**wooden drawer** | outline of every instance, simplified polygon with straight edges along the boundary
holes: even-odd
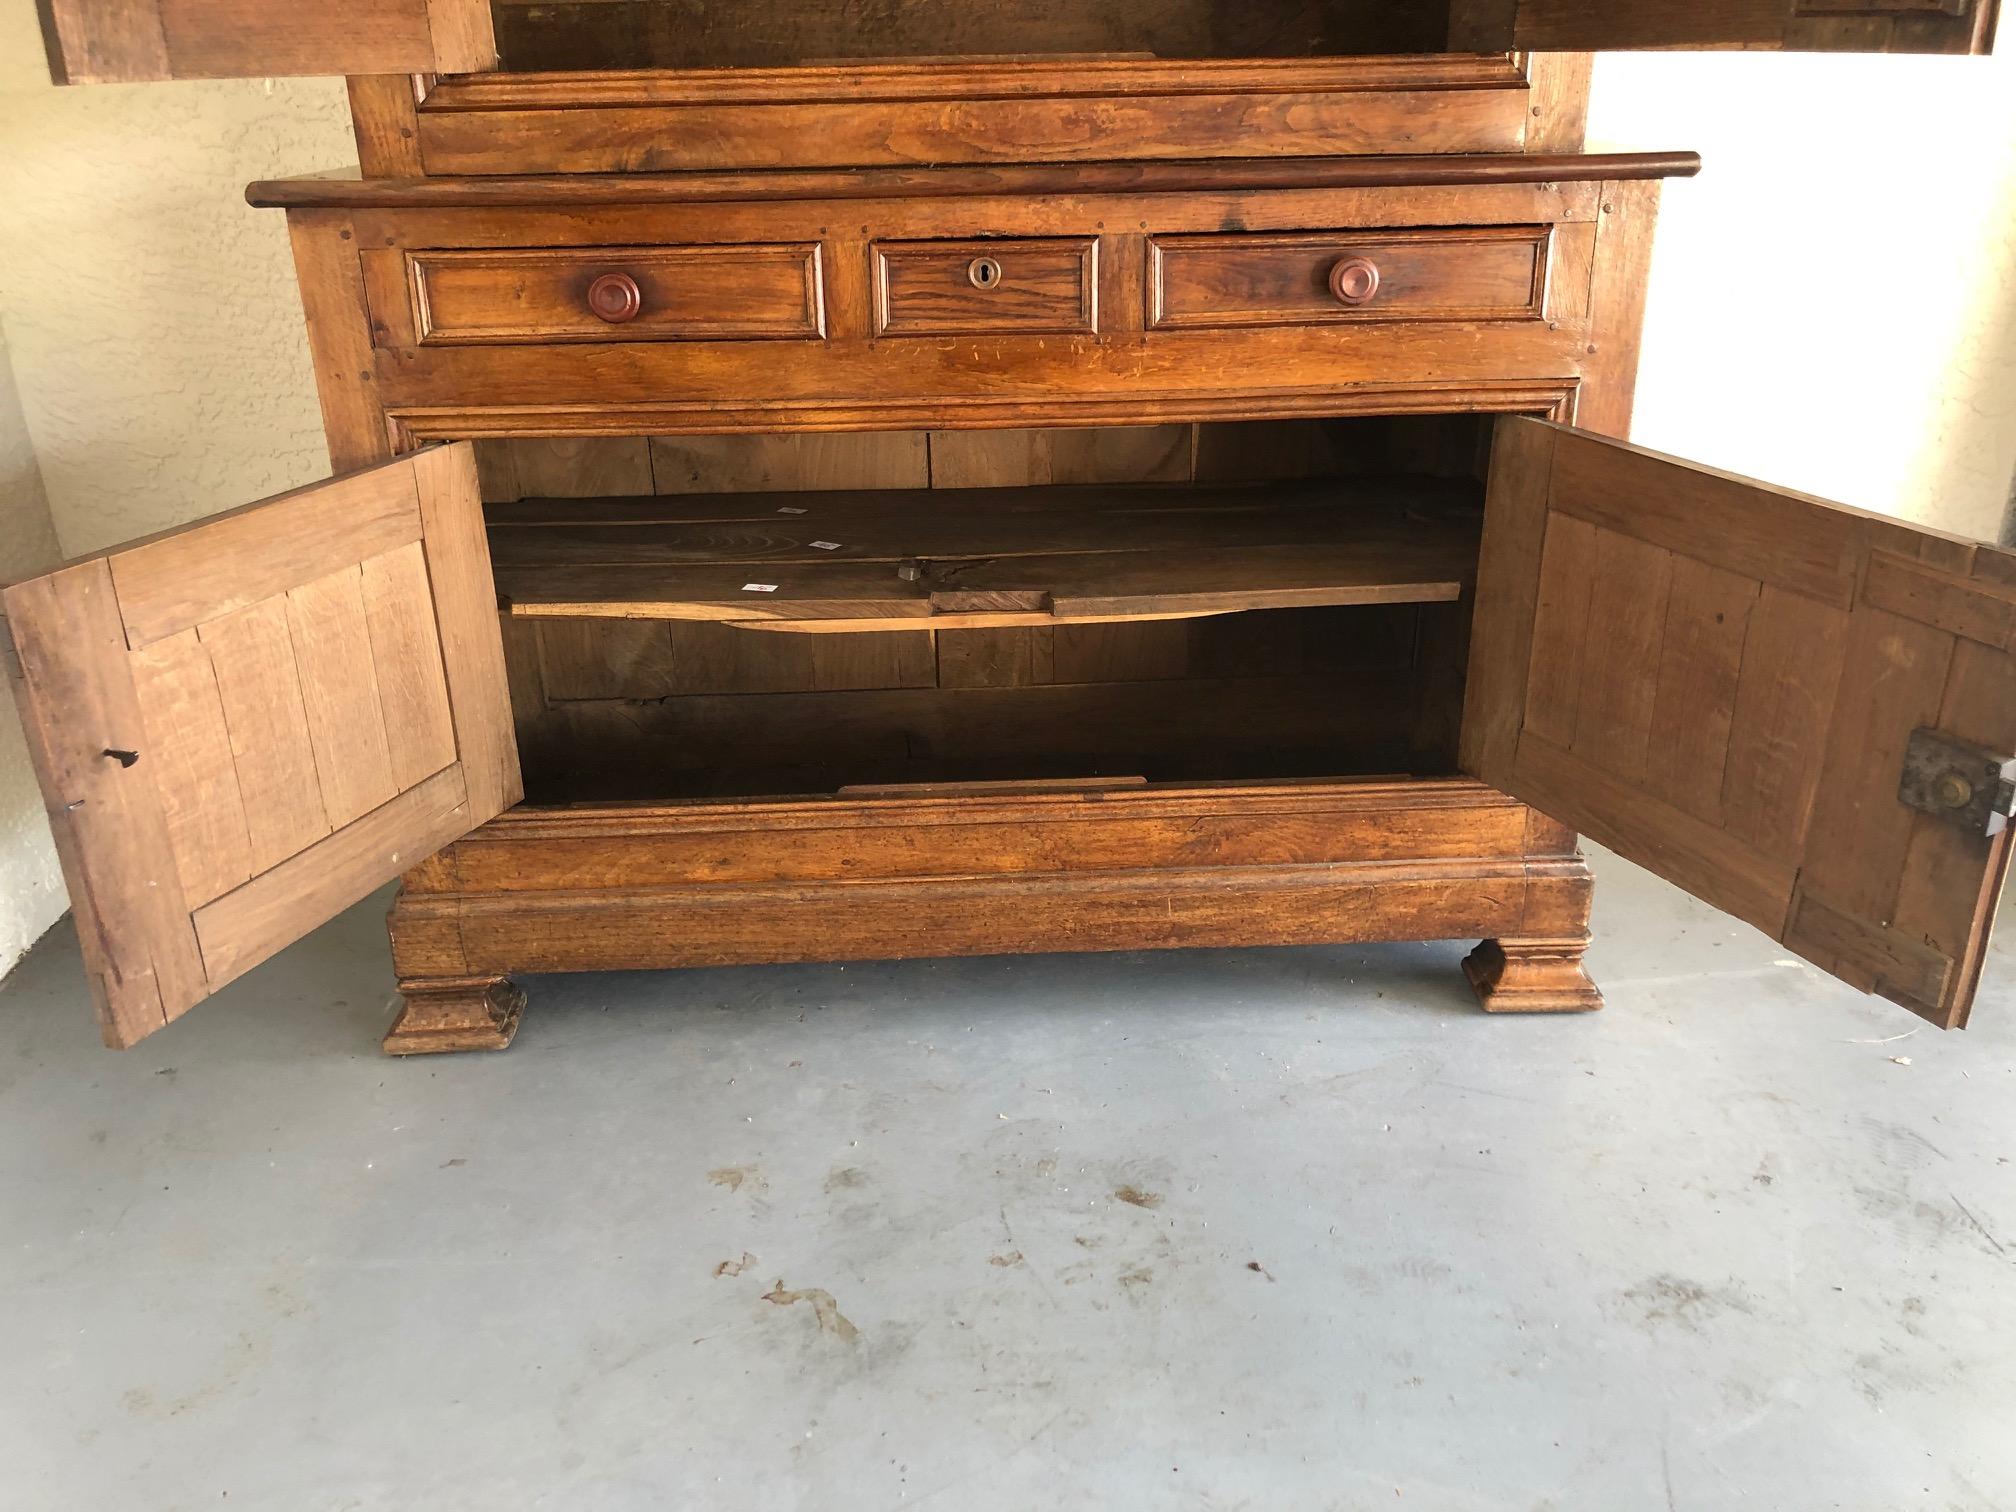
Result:
[[[1531,319],[1540,317],[1545,293],[1550,228],[1538,225],[1421,230],[1257,235],[1223,234],[1157,236],[1150,240],[1147,321],[1151,329],[1214,328],[1366,321]]]
[[[802,244],[414,251],[407,256],[416,334],[421,345],[688,340],[820,339],[824,334],[820,252],[817,243]]]
[[[1001,333],[1094,333],[1097,329],[1097,241],[1089,237],[875,243],[872,248],[875,300],[874,329],[877,336]]]
[[[570,179],[310,181],[254,186],[253,200],[295,209],[294,235],[322,262],[311,280],[311,328],[366,337],[369,350],[322,352],[326,404],[345,463],[433,438],[843,430],[889,431],[1274,419],[1434,408],[1562,414],[1614,428],[1628,409],[1628,349],[1595,328],[1636,308],[1600,254],[1626,226],[1624,203],[1649,219],[1652,188],[1616,186],[1695,171],[1691,154],[1559,158],[1139,164],[831,173],[577,175]],[[479,292],[543,254],[577,277],[636,248],[664,251],[707,244],[800,249],[824,285],[822,316],[797,320],[804,340],[614,339],[569,303],[578,333],[545,340],[524,313],[483,323],[436,308],[424,338],[414,312],[414,264],[437,282],[467,269]],[[1351,249],[1385,258],[1387,279],[1370,317],[1343,313],[1347,328],[1263,287],[1250,271],[1215,312],[1185,292],[1212,268],[1300,266],[1304,285]],[[1420,282],[1440,254],[1457,260],[1487,315],[1466,321],[1438,285]],[[1495,295],[1477,290],[1478,272],[1503,263],[1515,271]],[[983,290],[971,278],[975,258],[992,258],[1002,277]],[[1150,267],[1167,287],[1151,330]],[[338,281],[361,262],[362,299]]]

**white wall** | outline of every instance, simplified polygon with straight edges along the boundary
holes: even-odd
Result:
[[[1694,148],[1706,161],[1700,178],[1667,186],[1652,273],[1634,436],[1642,444],[1834,499],[1980,537],[1998,534],[2016,476],[2016,18],[1994,59],[1732,54],[1613,55],[1598,60],[1590,148]]]
[[[0,974],[4,972],[64,911],[67,901],[41,799],[34,780],[13,700],[0,690]],[[0,582],[41,570],[60,558],[57,542],[19,401],[4,334],[0,332]]]
[[[328,468],[282,215],[245,205],[242,188],[253,178],[320,170],[354,160],[340,80],[244,82],[55,88],[47,78],[33,0],[0,0],[0,349],[12,349],[12,381],[0,382],[0,576],[20,573],[311,480]],[[28,770],[10,697],[0,704],[0,974],[66,906],[43,815]]]
[[[1861,505],[1981,535],[1998,529],[2016,462],[2016,36],[1998,60],[1656,55],[1605,58],[1598,67],[1591,145],[1700,148],[1709,164],[1700,181],[1671,186],[1652,283],[1636,435],[1647,444]],[[19,405],[0,393],[0,572],[23,569],[53,546],[75,555],[313,479],[327,464],[281,215],[244,206],[245,182],[352,161],[340,83],[327,80],[54,88],[45,80],[33,0],[0,0],[0,344],[11,346]],[[0,715],[0,972],[58,906],[47,841],[10,714]]]
[[[307,481],[328,466],[283,215],[246,206],[242,190],[253,178],[320,170],[355,161],[341,81],[307,80],[54,87],[47,78],[33,0],[0,0],[0,310],[58,536],[66,553],[79,554]]]

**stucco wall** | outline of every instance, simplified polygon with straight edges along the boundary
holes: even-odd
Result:
[[[66,898],[40,795],[34,782],[12,698],[0,692],[0,974],[4,972],[64,912]],[[60,554],[16,388],[4,334],[0,332],[0,582],[40,570],[57,560]]]
[[[1861,505],[1981,535],[2000,527],[2016,458],[2016,37],[1997,60],[1661,55],[1607,57],[1598,65],[1592,146],[1700,148],[1710,163],[1701,180],[1671,187],[1653,274],[1636,436],[1647,444]],[[19,411],[0,400],[0,451],[10,483],[0,502],[0,553],[47,550],[49,521],[65,553],[77,554],[313,479],[326,465],[282,217],[244,206],[242,185],[256,177],[321,169],[352,160],[340,83],[326,79],[54,89],[44,75],[32,0],[0,0],[0,331],[12,348]],[[0,722],[0,971],[53,914],[46,833],[27,795],[17,731]],[[47,495],[47,522],[23,489],[26,429]]]
[[[68,554],[85,552],[307,481],[327,464],[282,215],[246,206],[242,188],[255,177],[330,168],[354,160],[340,80],[249,81],[57,88],[47,82],[32,0],[0,0],[0,246],[6,329],[59,540]]]
[[[47,81],[33,0],[0,0],[0,324],[16,381],[0,398],[0,573],[30,570],[42,556],[77,555],[311,480],[328,467],[282,216],[245,206],[242,187],[255,177],[320,170],[354,160],[340,81],[263,81],[57,88]],[[9,701],[0,722],[0,973],[60,914],[63,897]]]

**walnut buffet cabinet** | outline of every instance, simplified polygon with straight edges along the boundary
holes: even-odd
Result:
[[[1965,1022],[2007,859],[2016,747],[2016,556],[1634,449],[1626,436],[1660,181],[1696,171],[1691,155],[1582,152],[1589,52],[1645,45],[1983,51],[1992,0],[1736,0],[1716,5],[1541,0],[1005,0],[740,0],[388,0],[315,8],[225,0],[44,0],[52,65],[65,80],[346,73],[362,172],[253,185],[291,226],[334,479],[71,564],[5,590],[9,657],[109,1043],[129,1045],[395,875],[391,950],[407,1006],[385,1043],[394,1053],[505,1046],[523,1003],[513,973],[1007,952],[1475,937],[1468,976],[1490,1010],[1592,1009],[1584,831],[1843,978],[1948,1026]]]

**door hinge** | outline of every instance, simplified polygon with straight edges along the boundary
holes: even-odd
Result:
[[[1913,731],[1906,748],[1898,795],[1900,803],[1974,833],[1992,836],[2001,832],[2016,813],[2016,759],[1926,727]]]

